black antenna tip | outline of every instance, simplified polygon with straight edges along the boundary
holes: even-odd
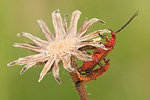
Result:
[[[134,13],[134,14],[129,20],[126,24],[117,31],[114,33],[118,33],[119,32],[127,26],[133,19],[134,18],[140,13],[138,13],[139,11],[139,10],[135,12],[137,13]]]

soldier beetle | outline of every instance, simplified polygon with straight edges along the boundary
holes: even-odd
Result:
[[[76,86],[79,86],[88,82],[94,79],[94,80],[98,77],[104,74],[104,72],[106,72],[107,71],[109,64],[110,63],[106,63],[105,57],[111,52],[115,44],[116,38],[116,34],[126,27],[132,20],[134,18],[138,15],[138,10],[129,20],[125,25],[121,27],[118,31],[114,32],[111,29],[111,36],[110,40],[109,40],[107,35],[103,35],[103,36],[99,34],[99,36],[106,39],[106,43],[104,43],[104,45],[106,49],[106,50],[103,49],[99,47],[95,49],[91,55],[93,59],[92,61],[84,61],[82,66],[79,69],[78,67],[78,71],[81,73],[80,74],[76,74],[76,76],[78,80],[76,83]],[[108,67],[106,68],[104,68],[104,67],[99,64],[99,62],[101,62],[104,58],[105,66],[106,67]],[[93,70],[96,66],[97,64],[101,67],[100,68]],[[83,74],[81,72],[85,72],[85,75],[81,75]],[[107,62],[109,62],[108,60]]]
[[[104,58],[105,65],[102,65],[101,63],[100,68],[98,68],[93,71],[91,71],[91,72],[86,74],[86,76],[84,76],[81,74],[75,74],[77,75],[77,79],[80,80],[76,82],[76,86],[78,87],[81,86],[81,85],[86,83],[92,80],[96,80],[96,78],[101,76],[102,75],[108,70],[109,66],[109,59],[105,60]]]

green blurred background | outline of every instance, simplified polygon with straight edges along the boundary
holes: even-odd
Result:
[[[138,16],[123,30],[117,35],[117,39],[115,49],[106,57],[111,59],[109,69],[104,76],[101,77],[96,80],[86,84],[89,95],[90,100],[150,100],[150,43],[149,39],[150,35],[150,5],[149,7],[150,1],[148,0],[0,0],[0,66],[0,100],[79,100],[78,96],[68,73],[63,67],[61,67],[60,76],[63,83],[62,85],[58,85],[51,73],[47,74],[44,78],[39,84],[38,79],[43,66],[37,66],[32,68],[22,75],[19,74],[23,66],[17,66],[7,67],[7,63],[8,63],[21,57],[23,57],[34,53],[27,50],[22,49],[13,47],[12,44],[18,42],[22,43],[31,41],[29,39],[22,37],[19,38],[15,35],[20,32],[28,32],[34,35],[45,39],[43,33],[35,21],[39,19],[43,19],[49,27],[52,32],[53,30],[51,16],[51,12],[59,8],[62,16],[65,14],[70,14],[75,10],[79,9],[82,13],[80,18],[78,26],[83,22],[85,17],[92,18],[94,17],[102,19],[106,22],[106,25],[104,26],[99,23],[94,24],[89,31],[93,31],[99,29],[111,29],[115,31],[119,29],[123,25],[127,22],[130,17],[138,10],[140,11]],[[70,17],[69,15],[68,20],[69,22]]]

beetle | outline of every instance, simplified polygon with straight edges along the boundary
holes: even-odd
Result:
[[[77,79],[79,80],[76,82],[76,86],[78,87],[81,86],[81,85],[86,83],[92,80],[96,80],[96,78],[101,76],[102,75],[107,71],[109,67],[109,63],[110,59],[106,59],[108,60],[104,59],[105,65],[100,64],[100,68],[98,68],[93,71],[89,73],[88,73],[84,76],[81,74],[76,74],[78,73],[75,74]]]
[[[114,32],[111,30],[110,29],[111,33],[111,36],[110,40],[109,40],[107,35],[101,35],[99,34],[100,37],[105,38],[106,42],[105,44],[104,42],[104,45],[106,49],[103,49],[99,47],[95,49],[91,55],[93,59],[92,61],[84,61],[81,67],[79,68],[78,69],[78,70],[80,74],[76,74],[76,76],[79,81],[76,82],[76,85],[79,86],[81,85],[77,85],[81,83],[79,82],[85,83],[91,81],[92,79],[96,79],[97,77],[101,76],[101,73],[103,73],[103,70],[97,72],[96,70],[92,70],[96,67],[97,64],[101,67],[99,63],[100,62],[112,51],[114,46],[116,42],[116,34],[126,27],[133,19],[134,18],[138,15],[138,10],[128,21],[125,25],[121,27],[118,31]],[[86,76],[83,76],[82,73],[83,72],[87,73]],[[92,73],[98,74],[100,75],[91,76],[94,74]],[[106,63],[104,59],[105,64],[106,66]],[[86,81],[87,82],[82,82],[82,81]]]

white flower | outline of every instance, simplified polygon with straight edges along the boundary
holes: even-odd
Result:
[[[40,82],[48,71],[52,70],[54,76],[56,80],[60,85],[61,83],[61,82],[59,78],[59,64],[61,60],[62,60],[64,68],[68,71],[70,72],[74,71],[74,68],[70,65],[71,61],[70,57],[73,55],[74,56],[80,60],[87,61],[89,61],[93,59],[91,57],[86,55],[82,52],[78,50],[79,48],[90,45],[93,46],[100,47],[104,48],[103,44],[99,44],[99,42],[94,42],[86,41],[90,39],[98,36],[98,33],[102,34],[106,32],[106,33],[110,33],[111,32],[105,29],[103,30],[98,30],[88,34],[89,35],[84,35],[92,24],[99,21],[104,23],[103,21],[96,18],[90,19],[92,20],[87,21],[87,18],[85,21],[82,25],[78,32],[77,31],[77,23],[79,18],[81,14],[81,12],[77,10],[72,13],[70,24],[69,28],[67,28],[66,16],[64,19],[64,21],[63,22],[60,14],[58,9],[52,13],[52,17],[54,29],[54,36],[52,35],[50,31],[46,25],[44,21],[40,20],[37,21],[43,32],[47,40],[48,41],[43,40],[28,33],[22,32],[24,33],[19,33],[18,36],[24,36],[32,40],[37,45],[29,44],[16,43],[12,46],[28,49],[38,53],[39,54],[31,55],[26,57],[20,58],[8,64],[8,66],[18,65],[22,65],[26,64],[20,72],[21,74],[33,66],[39,63],[46,63],[40,75],[39,82]]]

